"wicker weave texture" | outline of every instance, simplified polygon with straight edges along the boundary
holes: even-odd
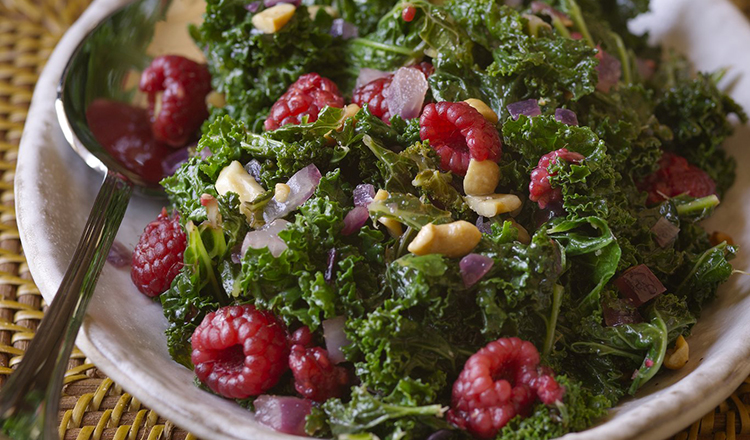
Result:
[[[85,8],[90,0],[0,0],[0,386],[18,363],[44,314],[45,304],[29,273],[20,243],[15,221],[13,183],[19,141],[37,78],[59,38]],[[178,428],[149,409],[101,373],[76,348],[70,360],[60,412],[60,438],[66,440],[195,440],[194,436]],[[672,438],[678,440],[750,440],[750,377],[739,389],[716,409]],[[750,0],[732,0],[746,12],[750,12]]]

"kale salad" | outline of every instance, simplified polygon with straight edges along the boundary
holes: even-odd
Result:
[[[622,399],[634,394],[666,368],[679,369],[689,361],[689,330],[733,270],[729,262],[737,251],[730,237],[701,227],[733,183],[736,163],[721,147],[733,130],[732,119],[747,120],[744,111],[716,86],[723,73],[694,73],[685,59],[629,32],[627,22],[649,8],[646,0],[553,0],[547,1],[457,0],[436,1],[352,0],[208,0],[204,21],[190,32],[206,56],[211,85],[209,112],[190,158],[162,182],[175,214],[164,212],[149,228],[182,242],[164,288],[155,290],[169,324],[167,335],[171,357],[196,373],[198,387],[239,402],[270,428],[286,433],[336,439],[548,439],[591,427]]]

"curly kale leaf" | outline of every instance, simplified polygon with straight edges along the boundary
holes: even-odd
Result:
[[[338,68],[343,64],[342,40],[331,36],[329,32],[333,18],[324,13],[318,13],[315,18],[311,18],[307,8],[303,6],[298,8],[289,23],[275,33],[265,34],[255,29],[251,21],[253,15],[245,7],[247,2],[240,0],[208,0],[204,22],[192,32],[199,47],[205,48],[214,88],[225,95],[226,106],[216,112],[243,122],[254,131],[261,131],[263,122],[270,107],[300,75],[310,72],[316,72],[323,76],[336,80],[342,78],[342,70]]]

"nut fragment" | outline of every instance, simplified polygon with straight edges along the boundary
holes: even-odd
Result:
[[[215,185],[216,190],[221,196],[231,192],[237,193],[242,204],[254,201],[257,197],[265,192],[264,188],[260,185],[255,180],[238,161],[233,161],[230,165],[226,166],[220,173]]]
[[[479,112],[486,120],[492,124],[498,124],[499,119],[496,113],[486,104],[482,100],[471,98],[464,101]]]
[[[711,234],[709,239],[712,246],[716,246],[720,243],[725,242],[729,245],[734,245],[734,241],[733,241],[732,237],[727,234],[720,231],[716,231]]]
[[[518,233],[518,241],[524,244],[528,245],[531,241],[531,237],[527,230],[523,226],[518,223],[512,218],[506,220],[509,221],[513,227],[517,229]]]
[[[466,221],[461,220],[450,223],[441,225],[435,225],[431,223],[423,227],[408,247],[409,252],[418,255],[441,254],[451,258],[455,258],[462,257],[470,253],[474,248],[480,242],[482,234],[476,226]]]
[[[395,238],[400,237],[403,233],[403,228],[400,222],[390,218],[381,218],[377,221],[384,225],[388,231],[391,236]],[[379,189],[372,201],[382,201],[388,198],[389,194],[388,192],[382,189]]]
[[[675,346],[667,351],[664,362],[664,366],[669,369],[676,370],[685,366],[689,359],[689,348],[688,344],[682,335],[680,335],[675,342]]]
[[[337,18],[338,16],[338,12],[334,7],[330,6],[311,5],[307,7],[310,17],[310,18],[314,20],[320,10],[323,9],[326,13],[332,17]]]
[[[343,128],[344,124],[346,120],[350,118],[354,118],[361,109],[360,105],[354,104],[350,104],[344,107],[344,111],[342,115],[338,129],[340,132]]]
[[[519,208],[522,204],[520,198],[514,195],[508,194],[493,194],[486,196],[466,196],[464,199],[472,210],[479,215],[490,218],[501,214],[511,212]]]
[[[206,104],[213,107],[218,108],[223,108],[226,104],[226,100],[224,94],[215,91],[211,91],[206,97]]]
[[[274,192],[274,197],[277,202],[282,203],[286,202],[289,196],[291,189],[288,184],[279,183],[275,185]]]
[[[477,161],[471,158],[463,184],[465,193],[471,196],[479,196],[490,195],[495,191],[500,179],[500,170],[498,164],[491,160]]]
[[[252,18],[252,23],[254,27],[264,33],[269,34],[274,33],[281,29],[290,21],[296,10],[294,5],[287,3],[281,3],[255,14]]]

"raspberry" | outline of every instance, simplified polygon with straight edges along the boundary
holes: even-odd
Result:
[[[149,97],[149,106],[152,119],[152,129],[155,139],[174,147],[181,147],[185,145],[200,127],[203,122],[208,116],[208,112],[205,101],[206,97],[211,90],[211,78],[206,66],[197,63],[181,56],[170,55],[155,58],[147,69],[142,74],[139,87],[141,91],[148,93]],[[156,97],[159,92],[163,92],[160,111],[155,115]]]
[[[441,157],[441,168],[464,176],[468,168],[470,158],[478,161],[489,160],[496,161],[500,158],[502,145],[498,130],[490,123],[475,109],[465,102],[441,102],[427,104],[420,119],[420,136],[422,140],[429,140],[430,144]]]
[[[384,92],[392,82],[393,74],[388,75],[374,80],[355,89],[353,93],[352,102],[362,107],[367,104],[370,111],[376,117],[381,118],[384,122],[389,123],[391,116],[385,96]],[[434,68],[432,64],[427,62],[423,62],[409,67],[415,68],[419,70],[428,78],[434,73]]]
[[[559,206],[562,201],[562,192],[560,188],[552,188],[549,178],[557,173],[550,173],[548,167],[552,164],[556,163],[559,158],[570,163],[580,164],[584,160],[584,156],[575,152],[571,152],[563,148],[547,154],[541,157],[536,168],[532,171],[529,189],[530,194],[529,199],[538,203],[540,208],[545,209],[549,206]]]
[[[349,374],[345,368],[332,364],[328,357],[327,351],[319,347],[306,348],[302,345],[293,345],[289,357],[289,366],[292,371],[295,381],[295,390],[308,399],[318,402],[323,402],[333,397],[341,397],[346,390],[349,383]]]
[[[416,9],[413,5],[409,5],[404,7],[402,11],[402,19],[406,22],[410,22],[414,20],[416,13]]]
[[[150,297],[155,297],[167,290],[183,266],[183,254],[187,244],[186,236],[179,222],[179,216],[169,217],[165,208],[156,219],[147,225],[136,246],[133,253],[131,267],[131,277],[138,290]]]
[[[303,326],[298,329],[289,337],[289,341],[290,345],[301,345],[308,348],[312,342],[312,334],[307,326]]]
[[[271,109],[268,117],[265,122],[265,130],[274,130],[284,125],[291,124],[297,125],[302,123],[303,117],[308,116],[308,122],[313,122],[317,120],[320,111],[326,106],[342,108],[344,104],[344,100],[338,88],[334,82],[315,73],[310,73],[302,76],[288,88],[287,92],[278,99]]]
[[[196,376],[212,390],[225,397],[235,399],[243,399],[261,394],[273,387],[279,380],[287,368],[288,348],[285,329],[270,312],[257,310],[253,305],[223,307],[208,314],[192,335],[192,361],[195,366]]]
[[[539,354],[532,343],[515,338],[502,338],[487,345],[469,358],[453,387],[451,407],[447,415],[450,422],[480,438],[487,439],[495,437],[500,429],[516,415],[527,416],[537,396],[546,404],[551,404],[563,398],[564,390],[546,370],[538,367]]]
[[[659,164],[660,168],[637,185],[640,190],[648,192],[647,205],[656,204],[673,197],[684,194],[694,197],[704,197],[716,193],[716,184],[704,171],[699,168],[689,164],[685,158],[669,152],[664,152]]]

